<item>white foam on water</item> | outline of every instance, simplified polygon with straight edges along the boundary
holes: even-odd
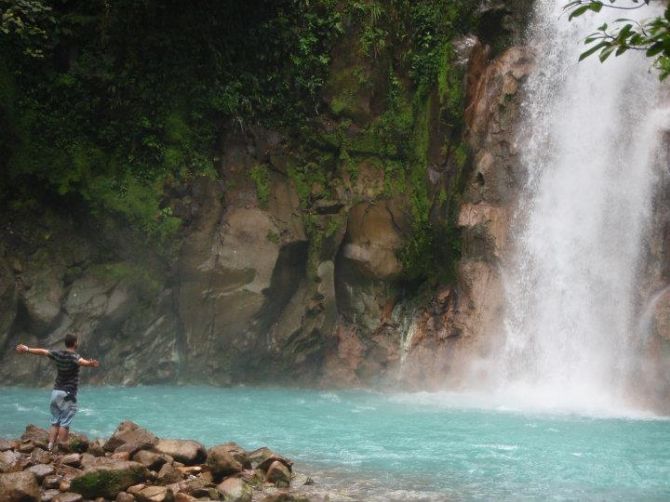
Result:
[[[515,384],[495,392],[487,390],[473,392],[453,391],[402,393],[391,394],[387,397],[390,401],[414,407],[423,407],[450,410],[481,410],[515,414],[550,415],[556,417],[580,417],[602,419],[656,420],[670,420],[670,418],[657,415],[653,411],[636,408],[605,397],[599,400],[593,400],[591,396],[566,400],[561,396],[555,396],[546,388],[535,386],[522,386]],[[536,428],[536,424],[525,424],[529,427]]]

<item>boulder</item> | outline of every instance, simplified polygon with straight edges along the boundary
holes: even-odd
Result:
[[[11,441],[4,439],[0,438],[0,452],[3,452],[12,449],[13,446]]]
[[[16,470],[22,457],[19,453],[11,450],[6,450],[8,451],[0,452],[0,472],[10,472]]]
[[[74,467],[79,467],[81,464],[81,460],[82,456],[80,454],[76,453],[72,453],[66,455],[62,457],[60,462],[63,464],[68,465]]]
[[[208,497],[210,488],[214,486],[209,479],[203,479],[201,475],[200,477],[193,479],[188,480],[185,487],[184,491],[190,495],[197,498]]]
[[[48,464],[52,462],[53,458],[52,453],[44,450],[40,448],[35,448],[31,453],[30,458],[31,462],[35,464]]]
[[[115,500],[115,502],[134,502],[136,498],[132,495],[126,492],[120,492],[117,496]]]
[[[262,447],[248,453],[248,457],[253,467],[255,467],[262,462],[273,455],[275,455],[273,451],[266,447]]]
[[[29,468],[28,471],[33,473],[37,479],[40,483],[48,476],[54,474],[55,470],[52,465],[44,464],[38,464]]]
[[[157,478],[160,483],[164,485],[168,484],[175,483],[182,480],[182,475],[173,465],[169,463],[165,463],[161,468],[157,475]]]
[[[128,487],[127,492],[132,495],[134,496],[147,486],[145,483],[138,483],[138,484]]]
[[[133,455],[132,460],[136,461],[141,463],[151,470],[159,470],[164,464],[174,461],[171,457],[167,455],[149,451],[145,450],[141,450]]]
[[[161,453],[171,456],[177,461],[188,465],[192,465],[202,463],[206,460],[207,454],[205,447],[198,441],[188,440],[160,439],[155,446],[155,450]]]
[[[81,434],[74,433],[70,433],[68,441],[67,447],[70,452],[78,453],[82,453],[87,451],[90,443],[88,439],[85,435]]]
[[[224,502],[251,502],[252,498],[252,488],[245,482],[241,478],[231,477],[226,479],[217,486],[217,491],[222,494]]]
[[[113,434],[104,445],[104,449],[108,451],[115,451],[124,448],[120,451],[126,451],[131,454],[138,450],[149,449],[155,446],[159,440],[154,434],[147,430],[130,421],[123,421],[117,428]]]
[[[61,493],[58,489],[48,489],[44,491],[43,491],[41,495],[41,502],[49,502],[53,501],[54,497],[55,497]]]
[[[43,449],[47,449],[48,443],[48,431],[31,424],[26,427],[26,428],[20,439],[23,442],[31,442],[34,446],[39,447]]]
[[[199,500],[194,497],[186,493],[180,492],[175,495],[175,502],[196,502]],[[117,500],[116,502],[127,502],[125,501],[121,501]]]
[[[94,465],[86,470],[80,475],[74,478],[71,483],[71,490],[82,495],[89,500],[98,497],[113,499],[119,492],[123,491],[129,487],[142,481],[148,476],[148,472],[145,466],[137,462],[125,461],[99,465]]]
[[[99,459],[105,459],[104,455],[102,456],[95,456],[89,453],[85,453],[81,455],[80,460],[80,465],[82,468],[86,468],[91,466],[95,464],[98,460]]]
[[[0,474],[0,502],[40,502],[40,488],[35,475],[29,471]]]
[[[42,487],[46,489],[57,489],[62,479],[62,475],[53,474],[55,475],[52,475],[46,476],[42,482]]]
[[[52,500],[54,502],[82,502],[83,498],[81,494],[70,492],[65,492],[55,496]]]
[[[66,465],[61,464],[56,466],[57,471],[56,473],[66,480],[70,481],[76,477],[80,476],[84,471],[81,469],[73,467]]]
[[[162,486],[147,486],[135,494],[135,496],[140,502],[171,502],[174,500],[174,496],[173,492],[169,488]]]
[[[281,456],[274,453],[270,453],[272,454],[268,456],[256,465],[257,469],[267,472],[272,464],[276,461],[280,462],[284,465],[291,471],[292,471],[293,462]]]
[[[28,440],[26,441],[22,441],[17,448],[17,450],[21,453],[30,453],[37,448],[35,447],[40,448],[34,444],[32,440]]]
[[[102,457],[106,454],[104,448],[105,440],[98,439],[91,443],[90,443],[88,448],[86,452],[87,453],[96,457]]]
[[[280,488],[289,487],[291,479],[291,472],[288,467],[281,462],[277,460],[272,462],[269,467],[266,474],[266,481],[271,483]]]
[[[241,472],[242,470],[251,468],[251,463],[247,454],[241,447],[234,443],[225,443],[227,444],[218,445],[208,450],[207,463],[216,479],[221,479],[222,477]]]

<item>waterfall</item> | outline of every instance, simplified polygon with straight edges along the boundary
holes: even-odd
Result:
[[[584,51],[583,39],[605,21],[621,17],[621,12],[605,8],[596,16],[586,15],[570,23],[562,10],[565,0],[537,0],[534,21],[528,31],[529,45],[536,49],[537,66],[527,83],[522,112],[522,125],[518,140],[526,181],[512,225],[514,251],[502,270],[507,306],[503,327],[507,339],[500,359],[501,387],[545,405],[570,407],[623,406],[625,386],[635,359],[634,332],[637,324],[641,253],[651,213],[661,124],[668,121],[668,112],[658,109],[659,78],[642,54],[630,52],[601,64],[595,55],[579,64],[578,55]],[[647,17],[661,14],[663,9],[652,6],[625,13]]]

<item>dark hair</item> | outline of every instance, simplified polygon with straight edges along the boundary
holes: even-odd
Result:
[[[67,334],[64,340],[66,348],[70,348],[74,347],[77,343],[77,336],[73,334]]]

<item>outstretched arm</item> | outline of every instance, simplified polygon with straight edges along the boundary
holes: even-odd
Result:
[[[49,352],[47,349],[37,348],[31,348],[25,345],[21,344],[17,345],[16,350],[19,353],[27,353],[35,355],[44,356],[48,356]]]
[[[99,361],[95,359],[88,359],[80,358],[78,362],[80,366],[91,367],[95,367],[95,368],[99,367]]]

